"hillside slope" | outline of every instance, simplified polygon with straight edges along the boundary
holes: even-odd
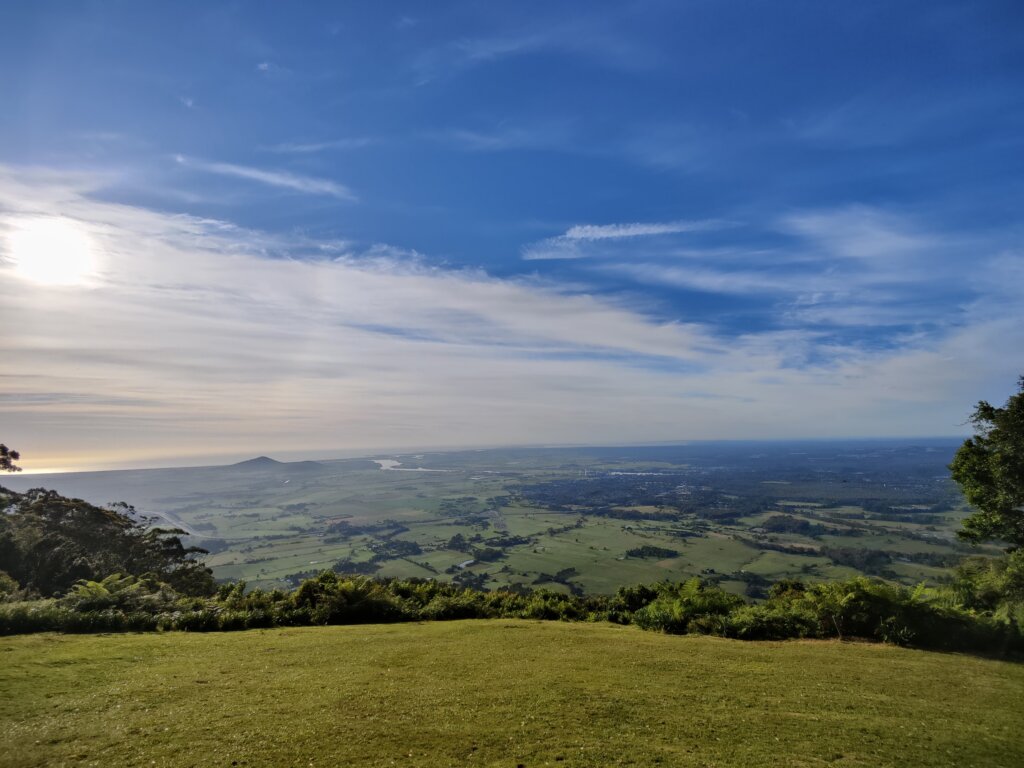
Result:
[[[1024,665],[874,645],[825,642],[749,643],[694,636],[673,637],[610,625],[497,620],[291,629],[201,635],[184,633],[101,636],[39,635],[0,639],[0,763],[12,767],[53,765],[262,766],[638,765],[699,766],[1015,766],[1024,764],[1024,734],[1018,726],[1024,694]]]

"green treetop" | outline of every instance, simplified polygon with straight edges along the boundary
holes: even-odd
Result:
[[[968,438],[958,451],[950,467],[954,479],[975,511],[963,520],[962,538],[974,542],[997,540],[1004,542],[1012,549],[1024,547],[1024,375],[1019,379],[1019,392],[1009,398],[1004,407],[995,407],[985,401],[979,402],[971,418],[975,431],[974,437]]]
[[[21,458],[18,451],[9,448],[0,442],[0,471],[13,472],[21,471],[21,468],[15,465],[14,462]]]

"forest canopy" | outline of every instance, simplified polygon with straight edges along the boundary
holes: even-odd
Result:
[[[22,494],[0,488],[0,567],[26,594],[47,597],[66,592],[79,580],[100,580],[114,573],[155,578],[185,595],[210,595],[216,588],[211,571],[193,557],[206,551],[183,545],[180,537],[185,531],[149,527],[128,505],[98,507],[82,500],[63,497],[53,491],[34,489]]]

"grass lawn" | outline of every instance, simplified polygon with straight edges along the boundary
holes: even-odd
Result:
[[[0,639],[0,766],[84,766],[607,766],[1006,766],[1024,765],[1024,730],[1019,726],[1024,698],[1024,665],[875,645],[828,642],[746,643],[713,638],[664,636],[628,627],[500,620],[273,630],[235,633],[82,636],[38,635]]]

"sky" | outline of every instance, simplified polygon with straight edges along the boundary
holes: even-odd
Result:
[[[710,0],[536,3],[38,2],[5,4],[0,21],[0,440],[22,451],[26,471],[154,466],[269,456],[300,458],[444,447],[634,443],[703,440],[961,435],[979,398],[1003,403],[1024,371],[1024,8],[1018,0],[837,2]]]

